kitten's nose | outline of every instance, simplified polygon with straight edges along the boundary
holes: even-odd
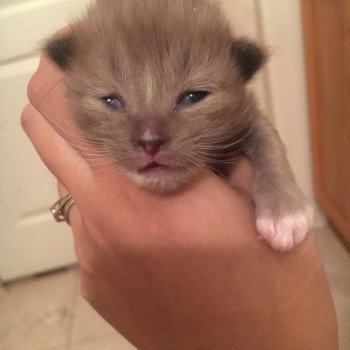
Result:
[[[149,141],[143,140],[142,139],[138,141],[138,145],[142,147],[146,154],[147,153],[149,155],[154,156],[159,152],[161,148],[166,142],[166,140],[161,139],[157,139]]]

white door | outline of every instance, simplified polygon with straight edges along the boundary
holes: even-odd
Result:
[[[56,185],[54,178],[44,166],[30,144],[20,126],[20,118],[21,112],[27,101],[26,88],[30,77],[38,65],[38,49],[41,40],[65,24],[70,16],[78,13],[88,0],[17,0],[13,1],[1,1],[0,6],[0,280],[5,281],[71,264],[76,261],[70,229],[64,224],[55,223],[48,209],[57,198]]]

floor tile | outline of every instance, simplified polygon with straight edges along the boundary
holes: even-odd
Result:
[[[350,255],[346,248],[342,244],[331,229],[327,228],[324,228],[317,231],[317,239],[325,266],[326,271],[335,304],[338,322],[340,346],[340,350],[346,350],[350,349]]]
[[[350,277],[350,253],[344,246],[337,237],[335,233],[329,228],[325,227],[317,230],[317,242],[321,251],[322,256],[324,260],[327,272],[328,272],[332,275],[337,274],[341,274],[346,273]]]
[[[61,272],[50,275],[26,280],[14,283],[4,288],[0,298],[0,348],[3,350],[46,350],[53,347],[60,347],[64,349],[69,340],[69,336],[72,325],[72,320],[76,290],[77,273],[75,269]]]
[[[79,295],[73,323],[73,327],[71,340],[74,344],[74,342],[87,342],[101,337],[113,335],[116,331],[94,310],[93,311],[92,307]]]
[[[87,302],[80,294],[78,297],[73,324],[71,339],[72,344],[78,344],[76,349],[89,349],[93,346],[97,349],[109,349],[111,348],[119,350],[119,349],[124,350],[135,349],[122,336],[117,333],[115,329],[108,324]],[[94,344],[97,340],[98,345]],[[117,343],[118,347],[115,347]]]
[[[127,350],[136,350],[136,348],[129,343],[122,337],[116,333],[114,336],[105,337],[95,340],[95,341],[79,343],[73,344],[70,349],[71,350]]]

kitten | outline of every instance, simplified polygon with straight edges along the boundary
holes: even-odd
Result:
[[[260,111],[253,96],[247,90],[246,85],[267,60],[267,53],[255,43],[234,36],[227,21],[218,5],[208,0],[98,0],[83,17],[73,23],[69,33],[56,35],[47,41],[45,50],[55,63],[67,72],[68,99],[77,125],[87,140],[109,156],[139,185],[153,191],[163,192],[174,191],[195,177],[200,168],[208,167],[219,173],[229,173],[238,157],[244,155],[252,162],[255,172],[253,192],[259,235],[278,251],[289,250],[304,239],[312,224],[312,212],[296,183],[286,157],[285,150],[277,133]]]

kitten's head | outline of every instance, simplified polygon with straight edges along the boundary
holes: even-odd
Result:
[[[228,22],[217,5],[206,0],[99,0],[84,17],[72,25],[70,33],[51,38],[46,45],[46,52],[67,74],[68,96],[77,124],[85,136],[119,165],[139,184],[153,190],[164,191],[176,189],[196,173],[200,167],[213,165],[220,157],[220,150],[227,149],[247,122],[248,108],[245,86],[265,61],[265,54],[255,43],[233,37]]]

